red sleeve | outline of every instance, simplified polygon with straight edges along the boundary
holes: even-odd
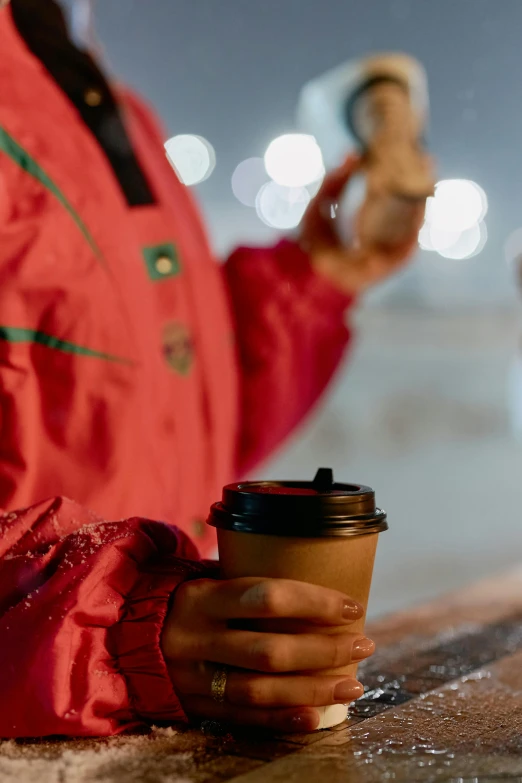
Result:
[[[172,592],[182,580],[199,577],[206,571],[189,539],[180,532],[163,524],[137,519],[116,523],[103,522],[71,501],[59,498],[26,510],[0,516],[0,701],[0,736],[6,738],[57,735],[89,736],[115,734],[149,720],[184,720],[184,714],[172,686],[160,648],[160,634]]]
[[[238,461],[239,474],[243,474],[269,455],[292,431],[301,421],[321,395],[339,364],[349,340],[349,333],[345,323],[345,312],[351,301],[314,272],[305,253],[293,242],[284,240],[273,248],[257,249],[239,248],[225,264],[225,273],[235,320],[241,378],[241,422]]]

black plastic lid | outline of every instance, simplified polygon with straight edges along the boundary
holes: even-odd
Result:
[[[208,522],[213,527],[240,532],[297,537],[348,536],[381,532],[387,529],[386,513],[376,507],[374,490],[367,486],[335,483],[332,469],[322,468],[317,473],[313,482],[288,481],[246,482],[224,487],[222,501],[212,506]]]

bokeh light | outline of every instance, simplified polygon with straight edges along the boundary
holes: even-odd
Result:
[[[483,220],[487,212],[488,206],[486,194],[478,184],[470,180],[458,179],[442,180],[436,185],[434,197],[428,199],[426,214],[426,221],[441,231],[452,232],[460,232],[469,229]]]
[[[478,184],[470,180],[455,179],[441,181],[436,185],[434,197],[428,199],[424,224],[419,235],[419,243],[422,249],[435,252],[448,259],[461,260],[473,257],[481,252],[487,240],[487,229],[483,221],[488,209],[487,195]]]
[[[299,187],[289,188],[272,181],[265,184],[258,193],[256,201],[256,210],[260,219],[268,226],[282,230],[292,229],[298,226],[311,199],[310,195],[305,187]]]
[[[419,243],[422,249],[436,252],[447,259],[463,260],[474,256],[481,252],[487,241],[487,228],[484,222],[476,224],[461,232],[448,232],[442,231],[426,222],[419,235]]]
[[[267,181],[267,174],[263,159],[259,157],[252,157],[241,162],[236,168],[233,173],[231,181],[232,190],[236,198],[244,205],[250,207],[255,207],[257,196],[261,188]]]
[[[323,177],[325,169],[321,150],[314,137],[306,134],[285,134],[273,140],[265,153],[264,160],[266,171],[272,180],[279,185],[291,188],[297,188],[304,187],[318,181]]]
[[[462,231],[448,231],[439,229],[436,225],[432,225],[426,220],[419,235],[419,243],[422,249],[442,253],[445,249],[450,247],[458,241],[461,235]]]
[[[463,231],[453,243],[437,251],[442,256],[449,259],[462,260],[471,258],[479,254],[485,246],[487,239],[487,229],[485,223],[481,222]]]
[[[214,149],[208,140],[198,135],[182,134],[170,138],[164,145],[168,159],[182,182],[188,186],[196,185],[208,179],[214,170],[216,163],[216,157]]]

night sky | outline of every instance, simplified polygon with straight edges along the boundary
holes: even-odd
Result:
[[[475,180],[486,190],[490,207],[486,221],[490,239],[481,255],[467,261],[450,261],[431,254],[420,254],[416,264],[384,293],[394,301],[428,305],[504,304],[513,299],[513,286],[502,249],[509,234],[522,226],[522,6],[520,0],[222,0],[97,0],[98,27],[113,72],[143,93],[158,109],[170,135],[193,132],[207,137],[216,149],[218,165],[212,177],[197,189],[215,245],[220,251],[240,241],[264,241],[272,235],[252,211],[236,202],[229,179],[236,165],[246,157],[262,155],[272,137],[294,129],[294,113],[299,90],[307,80],[348,59],[380,50],[404,50],[418,57],[426,67],[430,81],[432,114],[429,144],[439,163],[440,178],[461,177]]]

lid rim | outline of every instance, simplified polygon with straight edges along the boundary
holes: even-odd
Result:
[[[248,481],[229,484],[224,487],[221,501],[211,507],[208,524],[220,529],[269,535],[296,537],[325,537],[332,536],[345,537],[387,530],[386,512],[376,507],[374,489],[364,484],[335,482],[332,468],[319,468],[313,481],[291,480],[287,481],[275,480]]]
[[[208,525],[218,529],[262,535],[273,535],[294,538],[347,537],[382,532],[388,530],[387,516],[385,510],[376,508],[375,513],[357,516],[308,516],[303,518],[298,528],[294,525],[287,527],[288,519],[284,517],[249,514],[235,514],[227,510],[223,503],[217,503],[212,506],[207,522]],[[265,523],[261,530],[260,523],[263,519]]]

